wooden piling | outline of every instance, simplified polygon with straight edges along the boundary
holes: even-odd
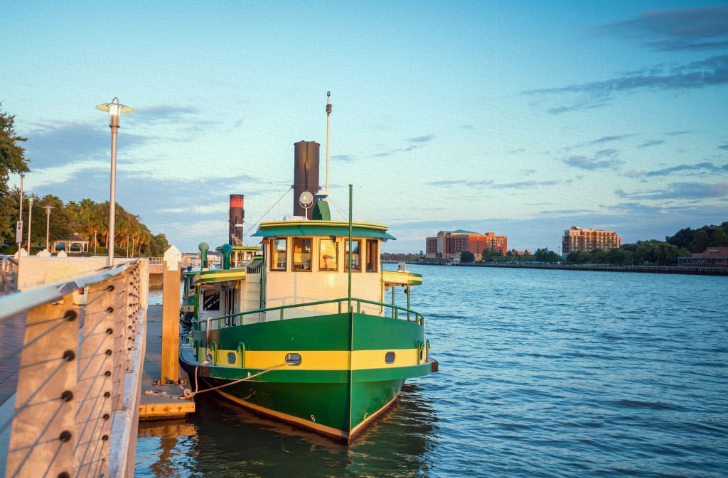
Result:
[[[179,379],[179,361],[178,357],[179,347],[179,319],[180,297],[180,269],[181,253],[173,244],[164,254],[163,266],[163,302],[162,335],[161,371],[160,384],[177,383]]]

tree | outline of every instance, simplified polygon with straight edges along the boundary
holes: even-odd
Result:
[[[710,237],[710,241],[709,245],[715,247],[728,246],[728,237],[722,227],[717,227],[713,232]]]
[[[475,257],[473,253],[469,251],[461,251],[460,256],[460,258],[461,262],[466,263],[471,263],[474,261]]]
[[[0,111],[0,192],[5,193],[7,188],[7,181],[9,173],[25,173],[30,171],[25,156],[25,150],[19,143],[24,142],[28,139],[17,135],[14,129],[14,119],[15,117],[4,112]]]
[[[14,226],[11,217],[11,206],[13,201],[19,199],[19,194],[14,196],[8,194],[7,185],[7,181],[10,173],[15,173],[22,174],[30,171],[25,158],[25,149],[19,144],[27,140],[16,133],[14,129],[14,117],[0,110],[0,200],[2,200],[2,207],[0,210],[0,237],[5,238],[13,237],[12,242],[14,242]]]
[[[703,228],[696,232],[692,241],[689,248],[693,252],[698,252],[696,253],[704,252],[709,245],[710,239],[706,230]]]

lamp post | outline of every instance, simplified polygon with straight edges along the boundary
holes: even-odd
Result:
[[[22,245],[23,220],[22,216],[23,212],[23,201],[24,197],[23,186],[24,174],[20,174],[20,195],[19,220],[16,226],[17,234],[16,241],[18,245],[18,251],[21,249]]]
[[[33,198],[32,196],[28,198],[29,204],[29,214],[28,235],[28,253],[29,255],[31,251],[30,247],[31,241],[31,239],[32,214]]]
[[[120,104],[118,98],[114,97],[111,103],[97,105],[96,108],[101,111],[108,112],[110,116],[111,140],[111,164],[110,187],[109,216],[109,235],[108,266],[114,265],[115,206],[116,178],[116,155],[117,135],[119,127],[119,117],[121,114],[132,113],[134,110],[130,107]]]
[[[130,239],[128,235],[126,237],[126,256],[128,259],[129,255],[129,239]]]
[[[49,221],[51,209],[55,208],[54,207],[49,205],[44,206],[44,208],[46,210],[47,216],[46,245],[46,249],[50,252],[49,241]]]
[[[97,238],[97,230],[94,230],[94,256],[96,256]]]

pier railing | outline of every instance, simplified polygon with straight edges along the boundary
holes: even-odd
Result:
[[[0,424],[0,434],[10,432],[4,471],[7,478],[36,477],[132,477],[136,440],[141,361],[144,355],[146,306],[142,301],[141,287],[147,283],[140,275],[148,271],[142,261],[133,261],[114,268],[106,268],[86,276],[0,298],[0,320],[26,315],[24,342],[9,356],[5,354],[4,363],[19,353],[20,361],[12,418]]]
[[[380,302],[357,298],[339,298],[335,299],[280,306],[254,310],[213,318],[208,318],[201,321],[193,321],[193,323],[198,324],[198,330],[202,330],[199,325],[205,324],[205,331],[210,329],[210,323],[215,324],[216,328],[222,328],[232,326],[241,325],[243,316],[263,313],[264,314],[271,311],[280,311],[279,319],[284,320],[286,311],[296,309],[327,304],[338,304],[338,314],[347,309],[347,302],[351,301],[353,310],[361,314],[362,304],[366,304],[378,306],[388,310],[390,315],[384,316],[395,319],[400,319],[400,311],[402,314],[402,320],[413,321],[420,325],[424,326],[425,321],[423,316],[417,312],[408,308]],[[238,317],[242,318],[239,323],[234,320]]]

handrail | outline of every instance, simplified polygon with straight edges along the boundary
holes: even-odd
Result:
[[[141,367],[144,350],[146,307],[145,291],[148,271],[146,260],[135,260],[118,266],[102,268],[83,276],[0,298],[0,321],[14,315],[25,323],[24,338],[20,347],[4,356],[0,364],[18,355],[17,387],[12,417],[0,425],[0,433],[9,430],[6,460],[1,471],[8,477],[21,478],[40,476],[129,476],[135,447]]]
[[[284,319],[284,310],[298,308],[328,304],[348,302],[349,298],[339,298],[298,304],[285,305],[247,311],[214,318],[209,318],[202,320],[194,320],[193,323],[201,324],[206,323],[206,330],[209,330],[209,321],[216,321],[219,329],[221,321],[237,317],[280,310],[281,314],[280,319]],[[394,319],[399,319],[398,312],[402,311],[410,314],[414,314],[414,321],[424,325],[424,318],[420,313],[408,308],[370,300],[357,298],[351,298],[351,301],[357,303],[357,312],[360,312],[362,303],[384,307],[392,309]],[[410,322],[409,315],[406,321]],[[341,311],[341,307],[339,307],[339,314]]]
[[[64,281],[30,290],[20,294],[14,294],[0,298],[0,321],[2,321],[33,308],[44,304],[59,300],[64,296],[72,292],[103,281],[122,273],[130,266],[139,262],[134,260],[103,272],[91,274],[80,278]]]

